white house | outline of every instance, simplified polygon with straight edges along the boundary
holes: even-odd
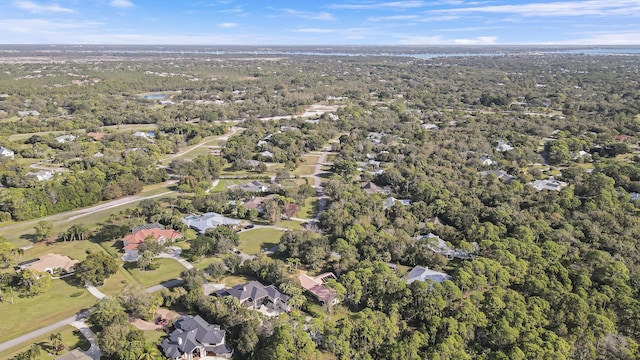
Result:
[[[546,190],[559,191],[568,185],[567,183],[554,179],[554,177],[550,177],[549,179],[543,180],[536,180],[526,184],[534,187],[537,191]]]
[[[445,273],[435,271],[431,270],[426,267],[417,266],[412,269],[408,275],[407,280],[407,284],[411,284],[415,281],[422,281],[431,280],[438,283],[443,282],[447,280],[452,280],[452,277]]]
[[[61,143],[73,142],[76,138],[76,136],[69,134],[65,135],[62,135],[55,138],[54,139],[56,142]]]
[[[54,178],[54,172],[52,171],[40,170],[41,171],[27,173],[25,176],[32,178],[34,178],[38,181],[48,181]]]
[[[0,155],[14,159],[13,158],[15,157],[15,153],[14,151],[4,147],[0,147]]]

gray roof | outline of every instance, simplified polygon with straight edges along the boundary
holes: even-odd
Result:
[[[407,284],[410,284],[415,281],[424,281],[428,279],[439,283],[447,280],[451,280],[453,278],[445,273],[434,271],[422,266],[416,266],[409,272],[407,280]]]
[[[223,289],[215,292],[217,296],[231,296],[235,297],[241,301],[248,300],[246,299],[259,300],[266,297],[272,300],[279,299],[285,303],[289,301],[289,296],[283,294],[272,285],[266,286],[266,287],[257,281],[252,281],[248,283],[237,285],[229,289]]]
[[[56,358],[55,360],[92,360],[92,358],[83,352],[78,349],[75,349],[71,351],[70,352]]]
[[[175,359],[181,356],[185,353],[191,353],[197,348],[203,347],[208,351],[212,351],[218,354],[227,354],[231,352],[224,343],[225,339],[225,332],[217,325],[210,324],[198,315],[192,316],[187,315],[179,318],[174,324],[176,329],[165,339],[164,339],[160,345],[165,355],[169,358]]]
[[[206,230],[210,228],[214,228],[220,225],[235,225],[240,224],[241,221],[235,219],[224,217],[223,215],[211,212],[199,216],[194,214],[188,216],[182,219],[182,222],[187,226],[195,229],[201,233],[205,233]]]
[[[150,224],[146,224],[132,228],[132,233],[135,233],[140,230],[148,230],[153,229],[155,228],[164,230],[165,228],[164,226],[158,223],[152,223]]]

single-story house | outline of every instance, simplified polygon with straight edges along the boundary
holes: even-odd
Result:
[[[60,269],[62,273],[68,274],[75,272],[75,267],[79,262],[78,260],[74,260],[66,256],[51,253],[39,257],[39,258],[29,260],[19,263],[15,268],[17,272],[27,269],[29,269],[40,272],[46,272],[53,274],[56,269]]]
[[[243,204],[248,210],[252,210],[254,209],[258,211],[258,213],[263,213],[264,211],[264,201],[269,200],[275,198],[275,195],[271,194],[264,197],[253,197],[252,199],[244,201]]]
[[[549,179],[541,180],[536,180],[526,184],[534,187],[537,191],[546,190],[559,191],[568,185],[566,182],[559,181],[551,177]]]
[[[192,214],[182,219],[182,222],[189,227],[195,229],[203,235],[207,229],[214,228],[220,225],[231,225],[231,226],[240,224],[242,221],[230,218],[229,218],[217,213],[210,212],[200,215]]]
[[[390,197],[384,200],[383,203],[383,209],[386,209],[391,207],[398,203],[404,206],[408,206],[411,204],[411,200],[405,199],[397,199],[391,196]]]
[[[509,142],[501,140],[498,140],[498,145],[496,146],[496,150],[500,152],[506,152],[514,149],[514,147],[513,146],[509,144]]]
[[[328,279],[337,279],[334,273],[328,272],[319,275],[315,277],[311,277],[304,273],[298,276],[298,279],[302,287],[320,301],[325,304],[336,305],[339,301],[336,291],[323,285]]]
[[[57,360],[93,360],[93,358],[85,353],[78,349],[73,349],[73,350],[67,353],[56,358],[54,359]]]
[[[0,147],[0,155],[11,158],[14,158],[15,156],[15,152],[5,147]]]
[[[500,180],[506,183],[507,183],[515,179],[516,179],[516,177],[508,174],[506,171],[502,170],[489,170],[487,171],[483,171],[478,173],[479,175],[484,176],[494,175]]]
[[[447,280],[452,280],[452,277],[445,273],[435,271],[431,270],[426,267],[416,266],[409,273],[407,277],[407,284],[411,284],[415,281],[422,281],[431,280],[438,283],[443,282]]]
[[[274,154],[274,153],[265,150],[265,151],[260,152],[259,155],[264,158],[273,158]]]
[[[194,316],[185,315],[177,319],[174,324],[175,329],[167,338],[163,340],[160,346],[165,356],[170,359],[192,360],[196,358],[215,357],[230,358],[233,352],[229,349],[225,343],[225,331],[218,325],[210,324],[198,315]]]
[[[496,163],[496,162],[485,156],[484,156],[479,160],[481,161],[483,166],[490,166]]]
[[[258,310],[264,307],[268,310],[278,312],[288,312],[292,309],[288,306],[289,296],[282,294],[274,285],[265,286],[256,281],[250,281],[252,282],[237,285],[229,289],[222,289],[215,292],[216,296],[223,297],[228,296],[232,296],[236,298],[245,306],[250,309]]]
[[[371,194],[378,193],[383,194],[387,194],[387,196],[390,192],[390,190],[389,189],[385,187],[385,188],[379,186],[372,182],[365,182],[361,184],[361,190],[366,193]]]
[[[25,111],[18,111],[17,113],[19,117],[32,116],[38,116],[40,115],[39,111],[35,110],[27,110]]]
[[[263,193],[268,191],[268,185],[259,181],[255,180],[248,183],[242,184],[237,186],[237,188],[247,192],[259,192]]]
[[[52,171],[41,170],[37,172],[30,172],[24,175],[29,178],[35,179],[38,181],[48,181],[54,178],[54,172]]]
[[[630,201],[635,201],[640,200],[640,193],[630,193]]]
[[[155,132],[151,131],[145,132],[141,131],[137,131],[132,134],[132,135],[136,137],[140,137],[148,139],[151,139],[155,137]]]
[[[417,240],[427,240],[427,248],[432,251],[449,257],[453,257],[455,252],[447,245],[445,241],[438,236],[433,234],[434,233],[430,233],[426,235],[417,236]]]
[[[54,139],[56,142],[61,143],[73,142],[76,138],[76,136],[69,134],[65,135],[62,135],[55,138]]]
[[[431,123],[426,123],[421,125],[423,129],[428,130],[435,130],[439,129],[439,126],[435,124]]]
[[[180,232],[173,230],[166,230],[158,228],[152,228],[150,229],[141,229],[136,231],[131,234],[126,236],[122,239],[123,243],[123,250],[125,253],[122,260],[132,262],[137,261],[139,256],[138,251],[139,247],[144,243],[147,238],[152,238],[162,244],[168,241],[173,241],[182,237],[183,236]]]

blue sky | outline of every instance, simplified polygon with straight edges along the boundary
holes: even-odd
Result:
[[[592,44],[619,45],[640,44],[640,0],[487,0],[405,0],[389,1],[367,0],[298,0],[268,1],[212,0],[208,1],[166,0],[0,0],[0,43],[5,44],[170,44],[203,45],[417,45],[514,44]]]

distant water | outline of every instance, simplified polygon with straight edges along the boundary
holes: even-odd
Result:
[[[605,56],[614,55],[640,55],[640,48],[622,48],[618,49],[610,48],[594,48],[592,49],[581,49],[563,50],[544,52],[550,54],[572,54],[595,55],[601,55]]]
[[[143,99],[151,100],[158,99],[163,99],[167,97],[167,95],[165,94],[150,94],[146,95],[141,95],[140,97]]]

